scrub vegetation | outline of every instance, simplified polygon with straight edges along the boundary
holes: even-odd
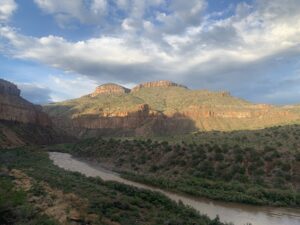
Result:
[[[193,224],[208,225],[222,225],[218,218],[211,220],[206,216],[203,216],[194,210],[185,206],[181,203],[177,204],[166,197],[158,193],[139,189],[114,182],[105,182],[98,178],[88,178],[78,173],[65,171],[53,165],[46,152],[27,147],[13,150],[0,150],[0,157],[1,172],[0,177],[0,212],[1,224],[29,224],[36,225],[73,224],[102,224],[115,225],[119,224],[126,225],[142,224],[153,225],[161,224],[172,225],[180,224],[183,225]]]
[[[61,150],[86,159],[95,160],[122,173],[124,177],[170,190],[187,193],[191,195],[236,202],[263,205],[290,206],[300,207],[300,158],[299,143],[300,126],[290,126],[278,127],[255,131],[217,132],[200,132],[191,135],[149,139],[107,139],[97,138],[87,139],[70,146],[65,145],[60,147]],[[58,150],[57,145],[53,150]]]

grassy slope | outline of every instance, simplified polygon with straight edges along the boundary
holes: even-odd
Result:
[[[251,104],[245,101],[228,95],[222,96],[222,93],[206,91],[205,90],[195,91],[182,88],[178,87],[170,87],[168,88],[144,88],[137,92],[133,92],[132,95],[138,97],[142,99],[149,104],[151,108],[160,111],[166,111],[181,110],[193,105],[221,106],[227,107],[234,106],[247,106]]]
[[[142,182],[149,183],[168,189],[187,193],[198,196],[205,196],[210,198],[255,204],[285,205],[292,206],[300,206],[300,143],[299,139],[300,131],[300,126],[292,126],[278,127],[255,131],[239,131],[230,133],[220,132],[197,133],[181,137],[177,136],[165,139],[156,138],[156,141],[161,140],[165,142],[154,142],[150,140],[121,140],[87,139],[66,150],[78,156],[97,160],[104,163],[112,165],[116,169],[122,172],[126,172],[126,177]]]
[[[87,201],[86,213],[90,214],[97,215],[98,222],[92,224],[120,224],[124,225],[145,224],[149,225],[164,224],[190,224],[217,225],[221,224],[217,219],[213,221],[208,219],[206,216],[201,216],[193,210],[185,207],[170,200],[160,194],[149,191],[140,190],[135,188],[113,182],[104,182],[98,178],[88,178],[78,173],[68,172],[53,165],[46,153],[33,149],[25,148],[27,149],[3,150],[0,151],[0,163],[1,167],[6,167],[10,171],[16,169],[20,170],[29,176],[37,184],[39,188],[31,188],[28,193],[38,198],[38,195],[45,195],[45,189],[41,188],[45,184],[56,190],[61,190],[65,193],[72,193]],[[4,178],[1,174],[0,179],[0,193],[4,192],[12,186],[14,180],[6,180],[14,178]],[[19,193],[12,193],[12,196],[5,196],[5,202],[0,194],[0,213],[6,210],[6,202],[10,201],[14,202],[15,196]],[[10,216],[20,212],[18,206],[13,203],[14,207],[10,207],[10,213],[6,218],[11,220]],[[27,216],[15,218],[14,224],[28,224]],[[82,217],[79,224],[86,224],[86,218]],[[42,224],[58,224],[50,220],[49,223],[39,223]],[[23,199],[21,204],[27,204]],[[38,218],[43,215],[35,214]],[[34,205],[29,207],[35,207]]]

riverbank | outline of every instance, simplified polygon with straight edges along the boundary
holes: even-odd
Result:
[[[189,144],[185,143],[173,145],[166,142],[159,142],[148,140],[124,140],[93,138],[91,139],[83,140],[71,146],[63,145],[50,147],[48,150],[67,152],[77,157],[94,160],[102,164],[106,164],[122,173],[129,179],[148,184],[154,185],[158,187],[199,197],[207,197],[213,199],[256,205],[264,205],[294,207],[300,207],[300,185],[299,180],[300,163],[297,150],[277,149],[270,146],[240,147],[233,142],[231,146],[226,144],[221,145],[208,143],[204,144]]]
[[[299,208],[300,195],[287,190],[266,189],[258,185],[235,183],[228,183],[221,181],[215,181],[187,176],[177,180],[173,180],[160,176],[138,174],[127,172],[121,172],[123,178],[137,182],[149,185],[167,190],[190,195],[196,197],[203,197],[215,200],[219,200],[229,202],[235,202],[253,205],[262,206],[267,205],[281,207],[292,207]]]
[[[105,180],[111,180],[140,188],[158,192],[177,202],[182,202],[183,204],[193,208],[202,213],[206,214],[211,218],[215,218],[216,215],[219,215],[221,221],[230,221],[237,225],[245,225],[250,223],[253,225],[283,225],[281,224],[290,225],[298,225],[300,220],[300,209],[283,208],[273,207],[252,206],[244,204],[232,203],[208,200],[209,199],[202,199],[178,194],[159,189],[154,187],[138,183],[124,179],[114,172],[102,167],[98,164],[84,160],[72,157],[70,154],[54,152],[50,152],[50,157],[56,165],[57,165],[68,170],[80,172],[88,176],[98,176]]]
[[[27,148],[4,150],[0,150],[0,162],[1,168],[5,170],[7,174],[1,174],[0,181],[4,180],[3,176],[7,179],[11,179],[11,183],[15,185],[20,184],[18,188],[30,196],[28,200],[33,204],[25,213],[33,212],[47,215],[52,218],[51,225],[65,224],[59,220],[66,221],[66,224],[105,224],[110,225],[114,224],[131,225],[151,225],[164,224],[171,225],[175,224],[192,225],[196,224],[211,225],[225,225],[217,219],[210,220],[207,216],[200,215],[197,211],[182,204],[178,204],[161,194],[147,190],[140,189],[116,182],[106,182],[99,178],[88,177],[77,172],[70,172],[55,166],[49,158],[48,153],[39,150],[35,148],[25,147]],[[0,195],[0,209],[5,209],[5,204]],[[19,212],[12,208],[7,220],[11,219],[9,216]],[[21,176],[11,175],[14,170]],[[0,182],[0,190],[4,189],[3,182]],[[20,218],[19,222],[28,223]]]

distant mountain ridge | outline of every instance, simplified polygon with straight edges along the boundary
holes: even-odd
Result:
[[[231,96],[229,92],[215,92],[204,90],[191,90],[184,86],[170,81],[159,81],[149,82],[138,85],[131,90],[116,84],[105,84],[98,87],[92,94],[76,99],[51,104],[44,106],[44,111],[49,114],[57,126],[72,134],[76,134],[80,136],[111,135],[167,135],[185,133],[200,130],[218,130],[225,131],[245,129],[256,129],[299,122],[300,118],[300,113],[289,108],[279,107],[263,104],[254,104],[244,100]]]

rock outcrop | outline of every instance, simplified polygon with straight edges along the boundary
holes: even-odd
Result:
[[[128,89],[122,86],[116,84],[110,83],[106,84],[104,84],[100,86],[98,86],[94,92],[89,96],[94,97],[95,97],[99,95],[106,94],[122,94],[129,93],[130,91],[130,89]]]
[[[172,87],[181,87],[187,89],[187,87],[183,85],[177,84],[171,81],[165,80],[159,80],[161,81],[148,82],[141,84],[138,85],[131,90],[131,92],[139,91],[140,89],[147,88],[159,87],[163,88]]]

